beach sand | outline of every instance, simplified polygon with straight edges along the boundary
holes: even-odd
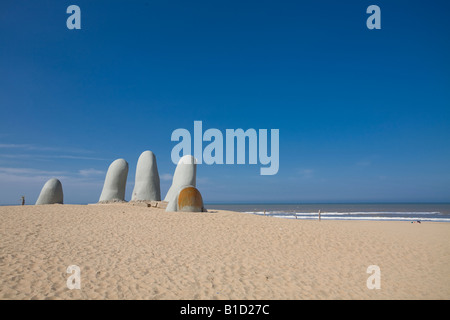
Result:
[[[422,223],[374,221],[310,221],[259,216],[248,214],[210,209],[209,213],[167,213],[161,209],[121,204],[102,205],[57,205],[0,207],[0,299],[7,299],[429,299],[450,299],[450,223]],[[81,271],[81,289],[68,290],[66,284],[69,275],[66,271],[69,265],[78,265]],[[371,265],[378,265],[381,271],[381,288],[369,290],[365,284],[369,276],[366,269]]]

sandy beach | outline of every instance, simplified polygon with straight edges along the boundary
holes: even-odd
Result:
[[[292,220],[210,209],[207,213],[166,212],[161,209],[121,204],[103,205],[70,205],[8,206],[0,207],[0,299],[450,299],[450,223],[423,223],[372,221],[320,221]],[[69,290],[65,284],[70,275],[65,271],[69,265],[78,265],[81,271],[81,289]],[[369,265],[378,265],[381,271],[381,289],[367,289],[366,281],[370,275],[366,272]]]

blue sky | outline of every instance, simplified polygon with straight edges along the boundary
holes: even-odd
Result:
[[[116,158],[125,158],[130,165],[126,195],[130,200],[137,159],[142,151],[151,150],[156,153],[163,196],[167,193],[175,167],[169,155],[176,143],[169,139],[176,128],[185,128],[192,132],[195,120],[203,121],[203,129],[280,129],[280,169],[275,176],[259,176],[260,165],[199,165],[198,170],[198,187],[207,202],[450,202],[450,56],[448,2],[406,1],[188,1],[35,1],[7,0],[0,3],[0,204],[18,204],[21,195],[26,195],[27,203],[34,203],[43,185],[49,178],[58,177],[63,185],[66,203],[90,203],[98,201],[107,167]],[[81,30],[68,30],[66,9],[71,3],[81,7]],[[381,30],[368,30],[366,9],[371,3],[381,7]]]

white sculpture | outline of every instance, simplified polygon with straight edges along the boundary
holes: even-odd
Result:
[[[123,159],[116,159],[109,167],[106,176],[102,192],[100,197],[99,202],[121,202],[125,201],[125,192],[128,170],[128,163]]]
[[[54,204],[63,204],[63,191],[61,182],[58,179],[52,178],[45,183],[35,204],[37,205]]]
[[[164,200],[168,202],[175,197],[178,193],[181,187],[186,186],[196,186],[196,160],[192,155],[187,155],[182,157],[179,161],[174,173],[172,184],[168,191]]]
[[[149,151],[144,151],[140,156],[137,163],[134,189],[133,189],[131,201],[161,201],[160,184],[160,180],[158,172],[156,158],[153,152]]]

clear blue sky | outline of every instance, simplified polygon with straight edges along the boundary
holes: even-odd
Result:
[[[28,203],[34,203],[44,183],[51,177],[61,178],[67,203],[89,203],[98,201],[107,168],[114,159],[125,158],[130,166],[126,196],[130,200],[137,158],[144,150],[152,150],[157,156],[163,197],[167,191],[174,168],[169,154],[175,143],[170,140],[173,129],[186,128],[192,132],[194,120],[202,120],[204,129],[280,129],[280,169],[276,176],[259,176],[260,165],[199,165],[198,186],[206,202],[421,202],[450,202],[450,5],[448,1],[260,1],[167,1],[83,1],[40,1],[2,0],[0,6],[0,204],[17,204],[24,193]],[[81,7],[81,30],[68,30],[66,9],[71,3]],[[381,30],[368,30],[366,9],[371,3],[381,7]]]

